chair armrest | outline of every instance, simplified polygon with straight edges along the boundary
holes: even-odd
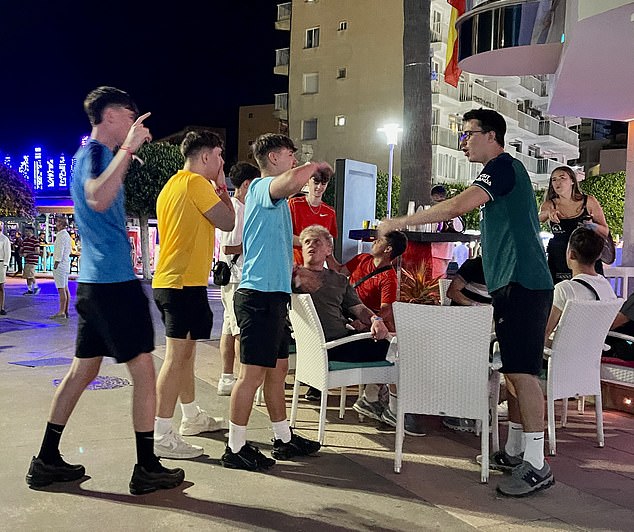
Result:
[[[613,337],[634,342],[634,337],[626,334],[620,333],[613,331],[609,331],[611,332],[608,332],[607,336]]]
[[[372,339],[372,332],[364,332],[357,334],[348,336],[335,340],[330,341],[325,343],[324,346],[327,349],[333,348],[347,343],[352,342],[359,340],[366,339]]]

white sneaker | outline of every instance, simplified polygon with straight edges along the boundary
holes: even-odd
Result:
[[[159,457],[177,459],[185,459],[200,457],[204,451],[202,447],[190,444],[186,442],[179,436],[171,430],[167,434],[159,436],[154,435],[154,453]]]
[[[236,377],[227,378],[225,377],[221,377],[218,382],[217,391],[217,395],[222,396],[230,396],[236,381]]]
[[[182,436],[191,436],[206,432],[211,432],[228,429],[228,422],[222,417],[211,417],[202,409],[195,418],[183,418],[181,422],[179,431]]]
[[[500,421],[504,421],[508,420],[508,405],[507,401],[505,401],[497,405],[497,409],[498,419]]]

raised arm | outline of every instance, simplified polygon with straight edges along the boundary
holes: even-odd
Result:
[[[470,186],[461,193],[454,197],[436,204],[429,209],[417,212],[412,215],[389,219],[382,220],[378,227],[378,237],[383,236],[389,232],[395,230],[400,230],[409,225],[417,225],[442,221],[451,219],[464,214],[486,203],[490,198],[488,194],[481,188],[477,186]]]
[[[293,168],[275,177],[271,182],[269,189],[269,193],[272,200],[276,200],[289,197],[299,192],[308,181],[311,176],[323,174],[330,178],[334,172],[330,165],[325,162],[309,162],[303,165]]]
[[[130,161],[135,153],[144,142],[151,140],[151,135],[148,129],[143,125],[143,121],[152,114],[148,112],[141,116],[133,123],[123,144],[113,159],[103,172],[95,178],[86,181],[84,188],[88,205],[97,212],[102,212],[108,209],[116,197],[123,183],[127,173]]]

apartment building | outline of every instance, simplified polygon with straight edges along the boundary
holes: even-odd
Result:
[[[388,162],[388,150],[385,137],[376,130],[387,123],[403,123],[403,51],[403,3],[399,0],[295,0],[278,5],[276,29],[289,32],[289,47],[277,50],[274,73],[288,77],[288,92],[275,95],[275,108],[280,118],[288,120],[289,134],[300,147],[302,160],[319,159],[333,162],[339,157],[371,162],[385,172]],[[523,161],[535,185],[544,186],[553,167],[576,160],[579,156],[577,133],[570,128],[581,124],[578,118],[551,117],[547,113],[549,79],[543,76],[481,77],[463,73],[457,88],[445,83],[443,74],[446,60],[448,27],[451,7],[445,0],[432,0],[430,16],[430,75],[432,86],[432,126],[433,180],[445,182],[470,182],[478,173],[479,165],[469,163],[459,149],[458,138],[464,112],[474,108],[485,107],[498,110],[507,120],[507,151]],[[397,147],[394,160],[394,173],[400,173],[400,155]]]
[[[237,160],[254,162],[251,146],[257,137],[264,133],[273,132],[288,133],[284,125],[279,119],[279,113],[275,112],[273,104],[240,106],[239,111],[239,123]]]

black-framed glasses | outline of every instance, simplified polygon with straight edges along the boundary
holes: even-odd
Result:
[[[486,133],[489,131],[483,130],[466,130],[461,133],[459,137],[459,140],[461,143],[469,139],[476,133]]]

